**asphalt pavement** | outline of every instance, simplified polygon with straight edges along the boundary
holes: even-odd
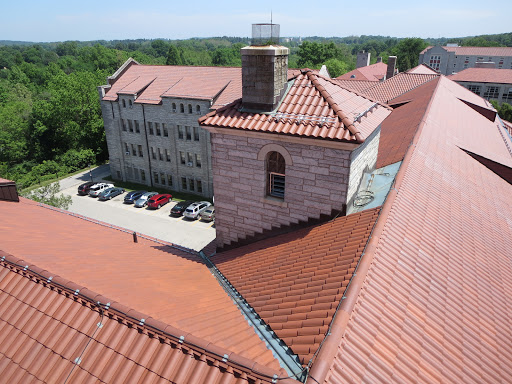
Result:
[[[129,230],[199,251],[215,239],[215,231],[214,224],[197,220],[193,222],[183,218],[169,217],[170,210],[176,202],[170,202],[158,210],[153,210],[145,208],[136,208],[131,204],[123,204],[125,194],[120,195],[108,201],[98,201],[98,199],[87,196],[78,196],[77,187],[81,184],[91,179],[89,171],[66,178],[60,181],[61,192],[72,197],[72,203],[68,210],[87,217],[125,228]],[[102,181],[103,177],[110,176],[109,165],[104,165],[90,170],[94,181]]]

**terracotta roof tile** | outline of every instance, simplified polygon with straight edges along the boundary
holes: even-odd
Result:
[[[404,73],[400,73],[387,80],[378,83],[364,91],[363,94],[368,97],[384,103],[388,103],[391,100],[421,85],[438,77],[440,74],[421,74],[405,72]]]
[[[112,306],[118,308],[131,308],[171,325],[182,332],[189,333],[278,370],[278,363],[241,314],[196,254],[189,253],[141,238],[137,244],[133,243],[131,234],[86,221],[61,212],[42,207],[31,201],[22,198],[19,203],[0,201],[0,243],[4,251],[22,258],[29,264],[35,264],[48,275],[57,274],[75,282],[81,292],[88,292],[91,297],[99,292],[115,301]],[[78,328],[82,318],[69,319],[70,324]],[[48,310],[42,296],[36,298],[44,310]],[[253,348],[249,355],[245,355],[247,346]],[[19,241],[30,237],[31,242]],[[15,216],[18,220],[8,220]]]
[[[375,81],[363,80],[343,79],[335,78],[337,79],[333,79],[333,81],[345,88],[360,93],[364,92],[367,89],[371,87],[375,86]]]
[[[316,351],[361,254],[357,250],[364,247],[379,211],[377,208],[337,219],[332,222],[263,241],[240,248],[218,254],[211,259],[217,267],[267,324],[303,359]],[[330,283],[325,282],[330,277],[334,277]],[[333,250],[332,244],[338,244]],[[313,340],[313,344],[307,344]]]
[[[291,87],[275,113],[254,113],[241,111],[241,99],[228,106],[211,113],[200,119],[200,125],[214,127],[231,128],[255,131],[295,135],[360,143],[367,137],[390,112],[385,106],[363,97],[341,87],[334,81],[315,75],[311,70],[306,70],[295,78]]]
[[[358,68],[354,70],[344,74],[336,78],[342,80],[352,80],[375,81],[373,82],[380,81],[386,76],[387,68],[387,64],[380,62],[367,66]]]
[[[472,82],[493,83],[508,84],[512,84],[512,69],[481,68],[467,68],[456,74],[448,76],[451,80],[458,82]]]
[[[14,257],[1,253],[8,259],[0,262],[0,357],[0,368],[3,382],[116,382],[147,383],[151,382],[176,383],[206,382],[214,376],[216,381],[229,384],[256,383],[270,383],[274,374],[284,377],[284,371],[276,372],[237,355],[230,354],[226,362],[221,361],[225,350],[211,345],[207,351],[197,345],[185,343],[152,328],[148,328],[110,308],[100,310],[96,303],[63,287],[56,286],[53,282],[49,283],[30,270],[24,271],[22,267],[9,263],[17,261]],[[284,382],[298,383],[285,378]]]
[[[471,146],[479,143],[481,147],[504,155],[509,153],[506,143],[495,123],[469,107],[455,94],[451,80],[441,76],[417,134],[397,176],[395,186],[384,206],[354,283],[346,294],[347,299],[341,309],[350,315],[336,318],[339,333],[324,344],[325,353],[318,356],[320,361],[333,362],[326,378],[326,383],[338,383],[342,381],[383,383],[396,382],[420,383],[433,382],[508,382],[512,376],[512,324],[508,320],[512,314],[508,304],[512,282],[511,252],[512,246],[512,230],[510,224],[512,209],[509,200],[512,186],[460,149],[460,145]],[[313,368],[311,375],[317,380],[324,381]],[[335,361],[327,357],[332,351]],[[331,350],[331,342],[337,347]]]
[[[406,71],[406,73],[421,74],[438,74],[438,72],[437,72],[427,65],[425,64],[421,64],[419,65]]]
[[[443,49],[449,52],[455,52],[456,55],[479,56],[512,56],[512,47],[470,47],[466,46],[462,47],[448,47],[442,46]],[[420,53],[424,53],[430,49],[434,46],[430,46],[426,48]]]

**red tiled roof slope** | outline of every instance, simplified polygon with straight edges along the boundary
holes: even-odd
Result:
[[[400,73],[382,82],[380,82],[369,88],[364,91],[363,95],[381,102],[386,103],[395,98],[421,85],[438,77],[438,74],[420,74],[403,72],[405,73]]]
[[[385,77],[387,70],[387,64],[380,62],[367,66],[358,68],[354,70],[344,74],[336,78],[342,80],[358,80],[377,81],[381,81]]]
[[[406,71],[406,73],[423,74],[438,74],[438,72],[437,72],[427,65],[425,64],[421,64],[419,65]]]
[[[314,74],[311,70],[306,70],[293,80],[293,84],[284,97],[276,113],[262,113],[242,111],[241,100],[211,113],[200,119],[201,125],[207,126],[285,134],[307,137],[337,140],[349,142],[361,143],[378,125],[375,121],[381,122],[390,112],[388,108],[343,88],[333,81]],[[359,121],[353,121],[359,114],[363,115]]]
[[[143,324],[111,308],[106,309],[106,303],[97,306],[96,300],[89,300],[64,289],[29,270],[25,272],[23,266],[17,267],[5,261],[0,261],[0,369],[3,383],[15,383],[44,382],[50,383],[115,382],[146,383],[198,383],[203,382],[235,384],[261,382],[270,383],[275,372],[252,363],[248,366],[239,366],[248,362],[232,354],[228,354],[228,360],[223,362],[223,352],[217,349],[215,353],[187,343],[180,343],[178,337],[170,337],[167,332],[150,327],[157,324],[149,319]],[[7,256],[8,261],[21,262],[11,256]],[[60,280],[56,276],[53,281]]]
[[[405,104],[395,108],[391,114],[384,120],[381,126],[381,133],[376,168],[380,168],[397,162],[403,159],[424,116],[429,102],[436,87],[438,82],[438,78],[404,94],[398,99],[393,100],[392,105],[401,101],[406,102]]]
[[[218,254],[211,259],[223,274],[255,310],[258,314],[293,351],[306,365],[316,351],[325,334],[334,313],[363,251],[379,212],[379,207],[336,219],[331,222],[262,241],[245,247]]]
[[[491,83],[512,84],[512,69],[481,68],[467,68],[456,74],[448,76],[451,80],[458,82],[474,82]]]
[[[367,89],[375,85],[375,81],[361,80],[347,80],[341,79],[337,78],[339,79],[332,79],[332,81],[347,89],[352,90],[356,92],[361,93]]]
[[[459,144],[471,145],[484,138],[483,147],[507,154],[506,145],[495,124],[470,108],[453,95],[448,79],[441,77],[425,119],[397,177],[396,184],[384,206],[366,255],[372,261],[360,290],[346,293],[352,298],[354,294],[357,299],[327,378],[326,383],[361,382],[384,383],[396,382],[419,383],[447,382],[454,383],[510,383],[512,376],[512,228],[511,185],[460,149]]]
[[[199,256],[144,239],[139,238],[138,243],[133,243],[132,235],[67,215],[61,212],[41,207],[29,200],[21,198],[20,203],[0,202],[0,243],[3,250],[71,281],[110,298],[118,303],[150,316],[155,319],[271,368],[279,370],[279,364],[271,353],[202,262]]]
[[[449,52],[455,52],[456,55],[464,55],[473,56],[477,55],[486,56],[512,56],[512,47],[470,47],[466,46],[462,47],[448,47],[442,46],[443,49]],[[423,54],[429,49],[433,48],[433,46],[429,46],[420,53]]]

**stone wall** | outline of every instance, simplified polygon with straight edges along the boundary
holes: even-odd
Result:
[[[210,158],[211,153],[209,132],[199,127],[198,118],[210,111],[210,100],[173,99],[165,97],[161,105],[135,104],[133,95],[121,95],[118,102],[101,101],[101,104],[109,153],[111,173],[114,179],[134,182],[142,184],[197,194],[207,197],[213,197],[213,184]],[[183,139],[178,132],[178,127],[182,127]],[[185,155],[184,165],[181,159],[181,152]],[[190,130],[190,138],[187,138],[187,126]],[[167,130],[167,137],[164,133],[163,123]],[[134,123],[138,122],[138,132]],[[157,122],[160,134],[156,131]],[[194,134],[194,127],[198,135]],[[183,103],[183,112],[180,110]],[[152,126],[152,135],[149,124]],[[191,105],[191,113],[188,112]]]
[[[346,193],[349,181],[350,151],[246,136],[238,136],[216,133],[212,135],[212,159],[215,194],[217,240],[219,247],[280,225],[285,226],[314,218],[319,218],[321,214],[329,214],[334,210],[342,210],[347,198]],[[273,150],[280,147],[288,160],[286,165],[285,194],[284,200],[267,196],[266,192],[267,184],[265,153],[267,149]]]

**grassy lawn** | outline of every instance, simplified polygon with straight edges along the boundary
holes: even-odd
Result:
[[[153,187],[144,184],[140,184],[129,182],[125,182],[117,180],[114,180],[109,176],[102,179],[107,180],[115,184],[116,187],[124,188],[127,192],[131,191],[140,190],[154,191],[160,193],[164,193],[171,194],[173,201],[181,201],[185,200],[200,201],[207,201],[212,202],[212,200],[199,195],[188,193],[180,192],[168,189],[161,188],[153,186]]]
[[[59,175],[54,178],[43,181],[37,184],[32,185],[22,190],[23,193],[27,193],[31,192],[31,191],[39,188],[53,183],[74,175],[88,171],[89,171],[90,167],[87,167],[80,170],[75,171],[70,173]]]

